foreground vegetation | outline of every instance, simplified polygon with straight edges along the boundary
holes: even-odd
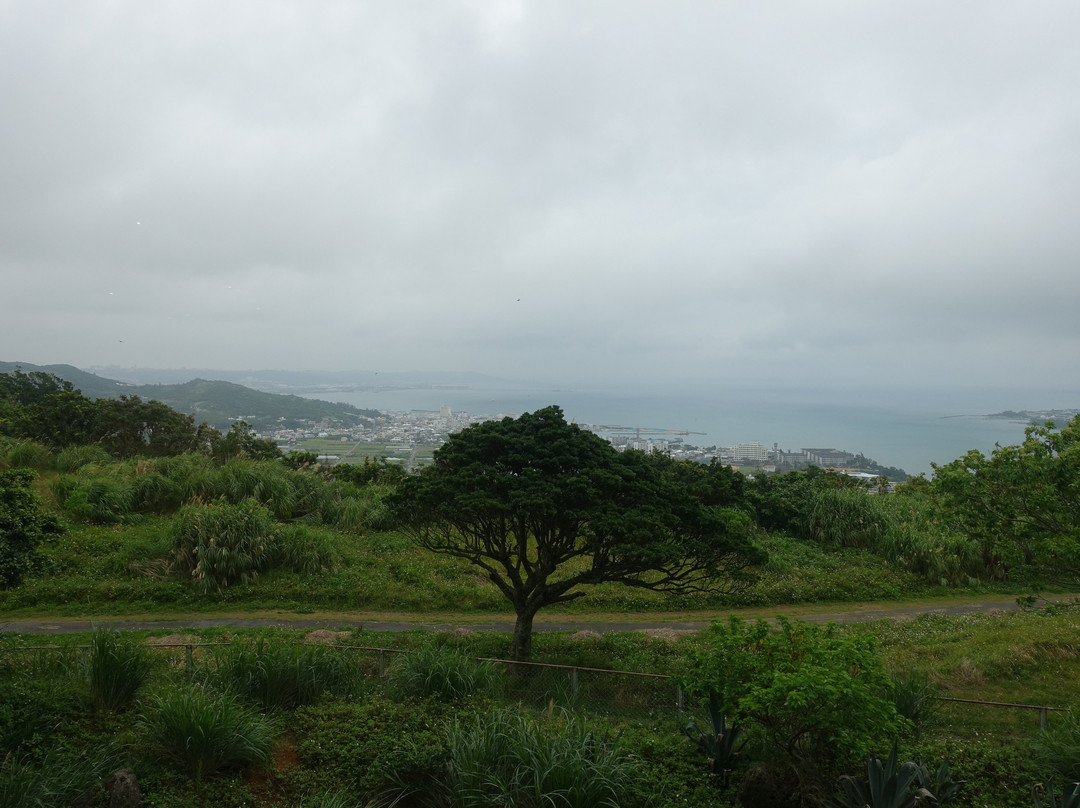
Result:
[[[124,765],[134,770],[146,806],[372,805],[387,804],[465,805],[541,804],[642,806],[733,805],[747,789],[782,782],[795,761],[807,795],[844,804],[841,776],[865,781],[864,750],[884,761],[895,743],[900,760],[921,762],[932,775],[948,760],[947,780],[963,784],[946,804],[1011,808],[1030,804],[1034,783],[1054,783],[1058,792],[1080,774],[1080,727],[1071,713],[1050,713],[1045,731],[1038,728],[1038,712],[936,700],[934,696],[1065,707],[1076,706],[1074,684],[1080,672],[1077,605],[1029,612],[926,617],[823,630],[792,622],[798,647],[809,650],[824,638],[848,648],[839,658],[869,650],[878,660],[864,693],[846,688],[832,715],[798,715],[815,732],[836,720],[852,745],[800,743],[795,759],[776,742],[786,707],[779,701],[769,707],[767,680],[743,678],[728,724],[740,741],[721,767],[714,766],[716,748],[700,743],[713,734],[706,702],[693,696],[742,664],[730,658],[718,667],[709,657],[742,635],[693,635],[662,639],[636,634],[593,636],[543,633],[534,640],[537,660],[666,674],[672,680],[629,680],[582,671],[575,690],[566,670],[529,669],[527,678],[479,659],[506,655],[508,635],[480,633],[378,635],[378,643],[412,653],[388,654],[381,677],[371,636],[361,632],[318,632],[307,640],[330,640],[334,647],[304,643],[301,634],[277,630],[57,637],[51,650],[27,650],[37,639],[0,634],[0,805],[65,805]],[[826,657],[792,666],[774,655],[768,667],[809,697],[828,687],[815,672],[831,667]],[[685,714],[676,707],[676,683],[688,689]],[[774,794],[769,805],[797,805],[799,800]],[[777,634],[776,653],[793,645]],[[745,688],[762,687],[753,700]]]

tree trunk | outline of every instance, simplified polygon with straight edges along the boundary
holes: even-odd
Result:
[[[518,611],[510,651],[510,657],[511,661],[525,662],[529,661],[531,656],[533,621],[536,611],[524,612]]]

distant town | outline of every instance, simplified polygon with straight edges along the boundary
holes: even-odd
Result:
[[[324,463],[361,462],[367,457],[381,457],[416,468],[430,462],[431,454],[453,434],[471,425],[518,415],[507,413],[476,415],[453,411],[445,405],[437,411],[416,410],[405,412],[386,411],[360,425],[346,426],[328,419],[304,427],[263,430],[258,437],[273,439],[286,451],[316,451]],[[578,424],[605,438],[619,451],[630,449],[667,452],[674,457],[702,463],[716,462],[769,473],[803,469],[812,466],[839,470],[868,479],[885,476],[894,481],[903,481],[907,475],[902,469],[882,466],[861,454],[823,447],[788,450],[751,441],[730,446],[698,446],[692,443],[693,431],[616,425]]]

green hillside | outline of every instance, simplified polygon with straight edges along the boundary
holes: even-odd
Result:
[[[197,422],[205,421],[221,429],[228,429],[231,421],[241,417],[257,428],[278,424],[291,425],[303,421],[329,421],[352,425],[378,415],[376,410],[362,410],[344,403],[334,403],[291,395],[264,393],[231,382],[197,379],[182,384],[160,385],[130,385],[91,374],[69,365],[55,365],[39,366],[28,363],[0,362],[0,373],[10,373],[20,367],[26,373],[37,371],[51,373],[71,383],[86,396],[92,398],[116,398],[125,395],[160,401],[178,411],[194,415]]]

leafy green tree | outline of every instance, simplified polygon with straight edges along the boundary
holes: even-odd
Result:
[[[339,463],[331,468],[330,472],[334,479],[350,482],[359,485],[396,485],[402,482],[406,477],[406,473],[400,463],[391,462],[384,456],[376,460],[366,456],[362,464]]]
[[[276,460],[282,458],[283,453],[273,440],[258,438],[254,429],[245,421],[240,420],[233,423],[228,433],[224,435],[216,434],[210,438],[210,455],[219,463],[223,465],[234,459],[241,458],[256,460]]]
[[[54,448],[77,444],[87,444],[96,442],[98,431],[96,403],[83,395],[69,382],[53,374],[37,371],[26,373],[17,368],[13,373],[0,374],[0,431],[17,437],[30,439]]]
[[[18,585],[26,574],[40,566],[41,562],[39,547],[43,541],[62,532],[62,528],[54,517],[46,512],[32,487],[34,476],[31,471],[19,469],[0,472],[0,586],[5,588]]]
[[[980,542],[985,566],[1004,575],[1030,574],[1073,584],[1080,573],[1080,414],[1058,431],[1053,422],[1027,427],[1024,440],[1020,445],[998,446],[988,458],[976,450],[943,466],[935,465],[932,491],[937,501],[958,527]]]
[[[288,468],[295,470],[308,470],[316,468],[319,463],[319,456],[316,452],[294,451],[289,452],[282,457],[282,463]]]
[[[841,634],[835,625],[820,627],[780,618],[778,633],[764,620],[750,624],[733,616],[728,624],[714,623],[708,631],[706,648],[692,655],[686,676],[687,691],[703,699],[717,699],[720,709],[737,725],[754,730],[774,757],[792,767],[805,785],[829,780],[834,766],[852,761],[896,735],[905,725],[890,697],[890,681],[871,636]]]
[[[607,582],[670,592],[731,590],[747,581],[746,569],[764,556],[750,541],[752,523],[741,511],[725,506],[727,473],[673,460],[665,455],[615,451],[606,441],[565,421],[560,407],[552,406],[517,418],[476,424],[455,435],[435,453],[434,463],[402,484],[391,501],[404,528],[421,547],[467,560],[481,569],[512,605],[517,616],[510,654],[516,661],[529,659],[534,616],[545,606],[570,602],[586,594],[582,587]]]
[[[145,401],[138,396],[121,396],[117,399],[102,399],[97,402],[98,409],[99,441],[110,453],[125,458],[138,456],[159,457],[179,455],[206,449],[209,443],[206,424],[196,427],[193,416],[178,412],[162,402],[154,400]]]

